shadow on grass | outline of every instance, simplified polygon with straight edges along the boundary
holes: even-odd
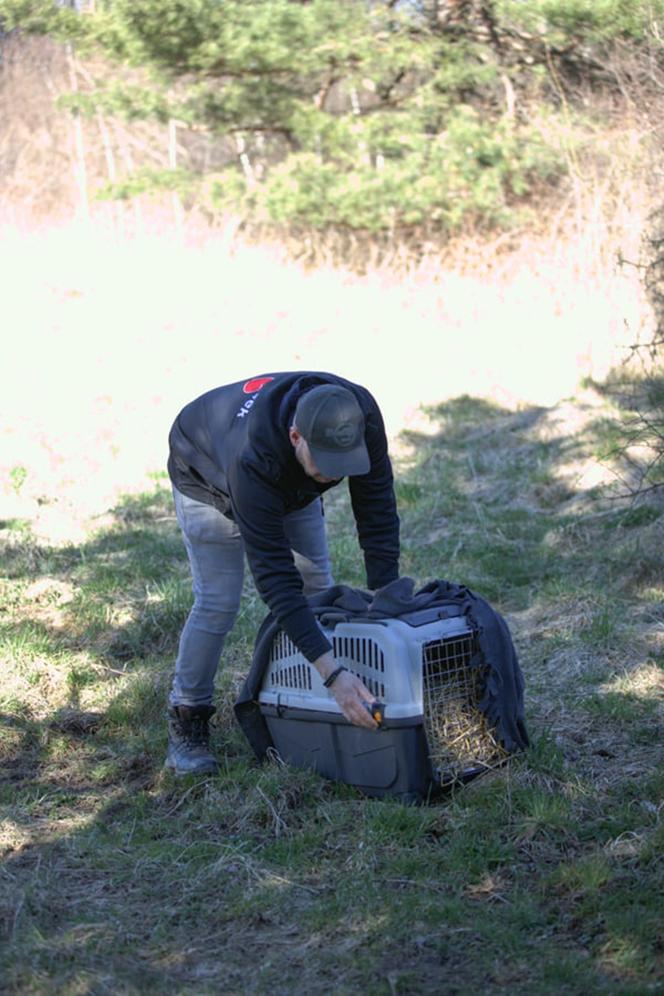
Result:
[[[233,679],[247,664],[263,606],[246,598],[245,617],[228,649],[232,674],[221,679],[216,740],[223,771],[201,782],[175,782],[160,769],[166,740],[163,718],[168,673],[190,600],[188,569],[167,490],[125,499],[115,512],[115,523],[78,547],[50,550],[20,532],[9,548],[6,653],[18,681],[1,715],[4,898],[0,899],[7,991],[153,992],[300,991],[440,992],[454,978],[458,991],[629,992],[632,985],[652,986],[662,968],[658,921],[662,871],[655,858],[663,785],[650,770],[630,768],[619,733],[650,730],[654,714],[629,687],[602,695],[587,686],[587,704],[573,705],[583,736],[606,730],[596,762],[617,769],[611,779],[576,758],[586,748],[536,729],[534,749],[495,777],[461,792],[446,805],[409,810],[397,804],[360,800],[354,791],[278,765],[257,768],[232,719]],[[583,616],[541,635],[533,665],[551,685],[547,662],[568,648],[603,645],[594,684],[602,684],[625,648],[616,616],[661,570],[631,539],[659,526],[655,506],[637,521],[624,510],[578,505],[579,492],[559,479],[560,465],[587,452],[587,438],[546,434],[546,409],[510,413],[477,399],[460,398],[434,410],[441,430],[433,435],[408,434],[413,457],[395,480],[402,518],[403,572],[423,583],[437,576],[467,584],[504,611],[526,613],[542,603],[554,614],[570,600]],[[356,543],[344,498],[333,494],[328,516],[333,560]],[[71,585],[66,603],[48,602],[52,580]],[[565,678],[557,669],[562,693],[579,700],[578,674]],[[37,600],[25,599],[26,585],[47,583]]]
[[[553,531],[573,522],[575,516],[566,514],[566,504],[580,496],[571,483],[558,473],[560,466],[580,456],[584,445],[583,437],[547,434],[540,438],[540,430],[549,410],[537,407],[513,413],[489,402],[463,396],[433,408],[428,414],[441,426],[436,434],[406,433],[405,438],[416,453],[410,467],[397,481],[397,493],[405,496],[402,509],[405,572],[423,578],[440,576],[465,583],[503,610],[526,608],[539,589],[564,572],[559,551],[554,551],[548,543]],[[413,487],[417,499],[410,500]]]
[[[220,777],[174,785],[147,762],[92,778],[104,758],[103,745],[87,752],[85,777],[62,779],[35,754],[35,772],[5,809],[15,841],[4,851],[0,921],[4,991],[175,992],[327,992],[342,989],[390,994],[397,979],[402,992],[446,992],[451,972],[460,991],[501,992],[508,974],[511,987],[523,992],[626,993],[657,978],[661,871],[658,867],[656,829],[646,834],[647,815],[638,800],[653,798],[656,784],[630,779],[629,798],[609,799],[591,809],[577,800],[593,791],[567,772],[549,743],[537,741],[529,767],[520,762],[509,775],[468,788],[445,806],[418,810],[383,802],[366,802],[307,773],[270,766],[259,771],[226,759]],[[44,732],[24,724],[25,747],[32,751]],[[605,847],[612,839],[631,843],[625,861]],[[86,750],[85,744],[70,735],[67,751]],[[271,952],[257,960],[256,950]]]
[[[603,383],[592,383],[593,388],[602,396],[610,400],[615,409],[611,417],[599,420],[596,429],[601,445],[604,458],[613,462],[617,471],[616,491],[626,497],[642,496],[655,492],[664,494],[664,355],[660,346],[659,357],[644,347],[641,351],[642,369],[635,369],[634,364],[615,369]]]

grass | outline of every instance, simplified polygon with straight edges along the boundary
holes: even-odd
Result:
[[[417,808],[362,798],[353,790],[274,763],[258,767],[231,715],[263,609],[248,581],[241,612],[218,683],[214,742],[222,764],[219,776],[177,783],[162,767],[165,744],[164,703],[176,642],[190,601],[187,569],[165,481],[120,502],[109,521],[80,542],[48,547],[21,522],[3,522],[7,570],[1,592],[4,677],[0,700],[0,847],[0,971],[5,991],[15,993],[206,993],[233,992],[438,993],[639,994],[664,988],[661,898],[664,891],[662,745],[664,596],[654,550],[661,541],[664,512],[652,495],[644,505],[623,508],[576,489],[568,468],[594,454],[602,441],[590,426],[575,433],[552,431],[552,412],[537,407],[515,412],[466,396],[430,410],[431,431],[403,438],[397,478],[403,533],[403,571],[422,583],[438,576],[466,583],[493,602],[510,622],[526,677],[531,750],[440,803]],[[336,575],[345,582],[362,583],[346,496],[333,492],[327,511]]]

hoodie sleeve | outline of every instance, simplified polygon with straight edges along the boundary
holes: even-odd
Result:
[[[228,475],[233,515],[243,538],[250,568],[259,593],[277,622],[307,659],[312,662],[333,648],[319,626],[304,594],[302,580],[295,565],[289,542],[283,530],[284,507],[283,500],[276,488],[271,487],[252,465],[240,460],[234,464]]]
[[[349,487],[352,506],[356,522],[359,542],[364,554],[367,580],[367,586],[371,589],[379,588],[398,578],[400,549],[399,526],[391,463],[388,454],[388,446],[382,416],[376,403],[370,395],[371,407],[365,414],[366,426],[365,438],[371,461],[370,471],[365,475],[349,478]]]

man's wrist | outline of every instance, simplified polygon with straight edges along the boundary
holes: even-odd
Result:
[[[325,688],[330,688],[342,672],[348,671],[347,667],[343,665],[339,665],[336,669],[332,671],[329,675],[323,682]]]
[[[332,652],[327,652],[316,659],[313,663],[324,683],[337,668],[338,665]]]

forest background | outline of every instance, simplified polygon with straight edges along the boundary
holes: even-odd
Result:
[[[3,367],[0,538],[3,546],[0,825],[2,971],[15,992],[415,992],[634,993],[662,991],[664,615],[662,481],[662,102],[664,90],[664,0],[89,0],[0,0],[0,255],[7,358]],[[468,584],[507,614],[526,675],[531,751],[445,803],[416,810],[374,801],[276,765],[255,769],[230,712],[264,610],[249,583],[218,690],[220,777],[182,788],[163,774],[163,706],[175,645],[192,596],[164,473],[167,430],[181,405],[220,382],[286,368],[335,370],[370,387],[387,416],[402,522],[403,572],[422,582],[441,575]],[[328,508],[335,572],[342,581],[363,584],[347,503],[337,495]]]

